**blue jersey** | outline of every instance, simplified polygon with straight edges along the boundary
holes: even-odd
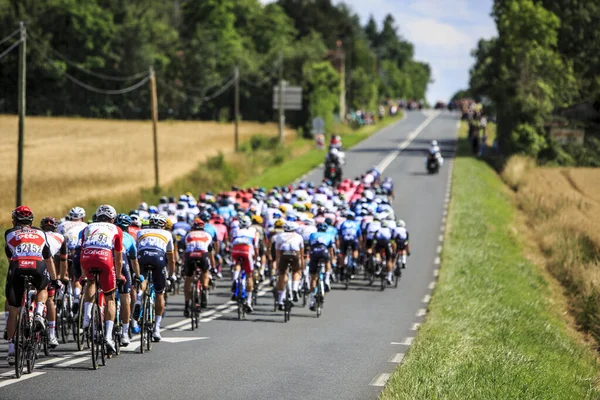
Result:
[[[137,253],[136,242],[134,238],[128,233],[127,232],[123,232],[123,245],[124,261],[127,259],[133,259],[137,258]]]
[[[208,223],[205,223],[204,230],[205,232],[209,233],[212,238],[213,241],[216,242],[218,241],[218,237],[216,228],[212,224]]]
[[[345,220],[340,227],[340,235],[343,240],[355,240],[360,237],[362,234],[359,222],[354,220]]]
[[[338,234],[338,229],[333,226],[328,226],[326,233],[330,234],[332,237],[334,241]]]
[[[324,247],[330,249],[333,245],[334,237],[330,234],[326,232],[313,232],[309,237],[309,243],[311,250],[311,252],[320,250]]]
[[[235,215],[235,212],[231,207],[227,206],[222,206],[217,209],[217,213],[225,219],[227,220],[231,218]]]
[[[180,222],[176,222],[173,226],[172,231],[174,235],[178,234],[182,236],[186,236],[184,235],[191,230],[191,227],[189,223],[182,221]]]

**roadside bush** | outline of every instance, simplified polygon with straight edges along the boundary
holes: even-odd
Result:
[[[520,124],[511,132],[511,144],[515,153],[520,153],[536,157],[540,151],[544,148],[546,143],[545,139],[532,125],[526,124]]]

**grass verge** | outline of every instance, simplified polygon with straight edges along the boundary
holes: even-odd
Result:
[[[467,142],[462,139],[454,168],[452,195],[440,277],[429,310],[429,314],[403,364],[394,372],[382,394],[381,399],[474,398],[479,399],[579,399],[600,397],[597,385],[598,364],[591,351],[570,335],[559,310],[553,307],[549,285],[540,272],[523,254],[522,238],[514,228],[516,210],[509,192],[493,169],[483,161],[465,156],[469,151]],[[467,133],[463,124],[461,137]]]
[[[149,188],[133,191],[116,196],[94,197],[78,204],[86,209],[89,217],[99,204],[110,203],[120,212],[127,212],[136,207],[142,199],[150,204],[157,204],[160,196],[176,195],[189,191],[194,193],[210,191],[216,192],[230,189],[233,184],[245,187],[252,186],[270,187],[289,183],[323,162],[324,150],[314,149],[314,140],[297,139],[285,145],[278,144],[272,137],[261,135],[254,135],[248,142],[242,143],[239,153],[226,156],[222,153],[207,158],[205,162],[201,162],[192,172],[176,179],[157,193]],[[365,127],[355,130],[342,126],[336,127],[335,133],[342,135],[344,144],[348,149],[384,127],[400,120],[403,115],[399,114],[394,117],[390,117],[375,125]],[[0,257],[0,276],[5,278],[8,265],[5,257]],[[4,303],[4,286],[0,286],[0,303]],[[36,214],[36,223],[43,215]],[[4,246],[3,235],[0,239],[0,245]],[[66,207],[63,212],[68,212]]]

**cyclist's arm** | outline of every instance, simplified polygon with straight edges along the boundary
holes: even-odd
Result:
[[[216,266],[215,257],[215,252],[212,242],[211,245],[209,247],[209,255],[211,266],[215,267]]]
[[[56,268],[55,267],[49,246],[46,241],[46,243],[43,249],[42,254],[48,272],[51,280],[56,280],[57,278]]]
[[[130,258],[130,264],[136,276],[141,276],[140,271],[139,263],[138,262],[137,257],[133,258]]]
[[[67,242],[65,239],[62,244],[59,252],[60,256],[59,277],[62,280],[64,280],[66,276],[68,267],[67,260],[68,262],[68,253]]]
[[[175,272],[175,259],[174,254],[172,251],[166,253],[167,261],[167,265],[169,273],[169,275],[173,275]]]

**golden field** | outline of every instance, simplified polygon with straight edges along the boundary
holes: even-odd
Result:
[[[30,206],[38,216],[53,214],[59,217],[71,207],[90,198],[98,199],[136,192],[140,187],[153,187],[154,181],[152,125],[150,121],[122,121],[67,118],[27,117],[25,131],[23,202]],[[176,178],[189,172],[208,156],[221,151],[225,153],[233,152],[233,125],[214,122],[177,121],[159,122],[158,131],[160,185],[166,185]],[[0,223],[10,222],[10,210],[14,207],[17,157],[17,116],[0,116],[0,129],[3,139],[0,145],[0,184],[3,189],[0,195]],[[240,142],[256,134],[277,135],[277,125],[273,123],[263,124],[242,121],[239,128]],[[286,130],[286,138],[294,132]]]
[[[538,167],[529,159],[516,156],[509,160],[502,174],[503,179],[516,191],[516,198],[518,205],[525,213],[528,223],[541,250],[546,259],[548,269],[563,285],[571,301],[570,306],[581,329],[590,333],[600,342],[600,229],[600,169],[588,168],[548,168]]]

